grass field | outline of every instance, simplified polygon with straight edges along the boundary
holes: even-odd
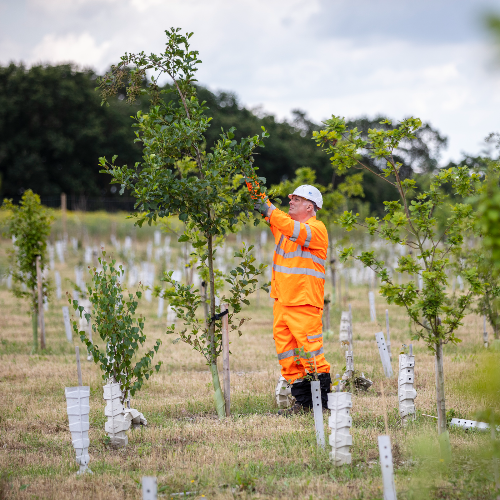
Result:
[[[258,307],[254,300],[244,315],[252,320],[245,324],[243,337],[231,339],[232,417],[218,421],[213,405],[211,377],[201,355],[164,333],[166,321],[156,317],[157,302],[142,302],[141,311],[147,316],[146,329],[150,345],[159,337],[163,342],[158,356],[164,363],[159,374],[154,376],[132,402],[132,406],[143,412],[149,422],[147,428],[129,431],[129,445],[120,451],[107,447],[101,373],[93,363],[83,362],[83,382],[91,387],[90,467],[94,475],[76,476],[77,467],[67,422],[64,387],[77,385],[74,345],[66,341],[61,309],[68,302],[53,300],[46,315],[47,351],[31,355],[31,322],[26,303],[20,302],[3,286],[0,290],[0,498],[67,498],[124,499],[141,498],[140,483],[142,475],[155,475],[164,498],[179,498],[181,492],[192,492],[191,498],[230,499],[234,498],[353,499],[382,499],[382,483],[378,457],[377,436],[385,433],[381,381],[384,387],[390,436],[392,440],[398,498],[496,498],[490,433],[449,429],[453,455],[450,465],[440,460],[434,419],[421,414],[435,415],[434,359],[423,344],[414,343],[418,419],[403,429],[397,414],[397,378],[385,379],[373,334],[383,327],[370,321],[367,287],[349,288],[354,324],[354,365],[375,383],[367,393],[353,395],[352,466],[332,467],[327,450],[317,449],[312,415],[279,418],[273,392],[280,372],[272,335],[271,301],[261,294]],[[482,348],[482,318],[469,314],[459,332],[462,344],[444,347],[447,407],[455,416],[474,419],[477,409],[498,405],[489,391],[476,389],[490,385],[483,364],[499,356]],[[393,369],[397,372],[397,353],[402,343],[409,343],[409,325],[403,310],[390,306]],[[333,306],[331,317],[334,335],[325,340],[325,353],[334,373],[342,373],[345,357],[338,341],[340,309]],[[75,255],[56,267],[64,277],[72,277],[72,268],[81,257]],[[377,318],[385,323],[385,302],[377,295]],[[11,243],[1,239],[1,253]]]

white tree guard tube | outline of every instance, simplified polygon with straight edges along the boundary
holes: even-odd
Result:
[[[170,304],[167,308],[167,325],[169,325],[170,326],[175,324],[177,318],[176,313],[172,306]]]
[[[125,409],[122,401],[123,395],[119,385],[121,384],[111,381],[103,387],[104,391],[103,397],[106,402],[105,415],[109,418],[105,425],[105,429],[110,439],[111,445],[115,447],[125,447],[128,443],[128,439],[126,432],[130,427],[131,423],[131,419],[129,415],[125,416]]]
[[[485,430],[489,429],[489,424],[487,423],[463,419],[453,418],[449,425],[456,427],[460,427],[466,430],[470,429],[474,429]]]
[[[383,482],[384,500],[397,500],[393,469],[393,465],[391,445],[390,436],[382,435],[378,437],[379,451]]]
[[[369,293],[369,300],[370,314],[371,320],[372,322],[376,322],[376,315],[375,300],[374,293],[375,292],[371,291]]]
[[[160,296],[158,298],[158,302],[157,317],[160,318],[162,317],[164,308],[164,298]]]
[[[328,408],[332,411],[329,420],[329,427],[331,431],[329,442],[332,447],[330,454],[330,458],[336,466],[338,466],[351,463],[351,459],[350,446],[352,446],[352,437],[350,434],[350,429],[352,424],[352,420],[350,413],[352,406],[352,394],[345,392],[333,392],[328,394]]]
[[[68,342],[72,342],[72,333],[70,319],[69,310],[68,306],[62,306],[62,310],[65,328],[65,331]]]
[[[399,354],[399,370],[398,387],[399,411],[403,424],[405,424],[411,419],[415,419],[416,415],[414,400],[418,394],[414,388],[414,373],[415,359],[413,355]]]
[[[391,365],[389,352],[385,341],[383,332],[379,332],[375,334],[375,335],[378,348],[385,375],[388,379],[393,376],[392,366]]]
[[[105,413],[108,419],[105,425],[105,429],[110,439],[112,447],[125,447],[128,443],[128,437],[125,432],[132,426],[134,427],[147,426],[147,421],[141,412],[135,409],[125,408],[122,402],[123,396],[119,383],[114,382],[114,380],[110,380],[104,387],[104,392],[103,397],[106,402]]]
[[[76,453],[76,460],[80,467],[78,474],[88,472],[92,472],[88,469],[89,457],[88,453],[89,441],[88,433],[89,429],[89,407],[90,387],[86,386],[73,387],[65,388],[65,393],[67,404],[67,411],[70,431],[72,436],[72,443]]]
[[[488,338],[488,333],[486,325],[486,315],[483,315],[483,344],[486,349],[489,345]]]
[[[280,376],[275,391],[276,403],[279,408],[287,408],[291,406],[291,387],[283,376]]]
[[[348,342],[349,340],[350,320],[349,316],[349,312],[343,311],[342,310],[341,317],[340,328],[339,341],[342,342]]]
[[[311,390],[313,406],[315,428],[317,441],[318,446],[325,447],[325,441],[324,428],[322,408],[322,404],[320,383],[319,379],[311,382]]]
[[[157,478],[152,476],[142,476],[142,500],[157,500]]]

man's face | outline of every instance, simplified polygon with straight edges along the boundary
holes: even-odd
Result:
[[[303,219],[311,217],[314,214],[312,210],[308,210],[308,207],[313,207],[312,202],[301,197],[296,195],[289,195],[290,202],[289,203],[289,214],[292,218],[292,219],[301,221]]]

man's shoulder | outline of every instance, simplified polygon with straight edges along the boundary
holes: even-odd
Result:
[[[307,221],[307,224],[318,229],[324,231],[326,234],[327,230],[325,224],[321,221],[316,218],[317,217],[313,217]]]

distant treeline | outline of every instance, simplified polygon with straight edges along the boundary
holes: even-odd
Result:
[[[97,74],[90,70],[80,70],[71,65],[25,67],[13,64],[0,68],[0,198],[17,198],[28,188],[45,197],[57,197],[62,191],[74,199],[81,198],[83,207],[85,198],[118,198],[117,188],[109,183],[111,177],[99,173],[98,157],[117,154],[119,164],[132,164],[141,160],[141,148],[134,141],[133,115],[140,109],[147,109],[149,103],[138,101],[131,105],[127,103],[124,94],[119,95],[107,106],[101,106],[101,99],[95,90]],[[275,184],[286,178],[293,178],[296,169],[307,165],[316,171],[318,182],[325,185],[340,183],[342,178],[334,174],[327,156],[311,139],[313,130],[320,130],[320,124],[313,123],[301,110],[292,110],[292,120],[279,121],[273,116],[250,110],[241,105],[234,93],[221,91],[214,93],[201,86],[197,88],[199,97],[207,102],[208,114],[213,117],[206,136],[208,150],[219,137],[221,128],[236,127],[236,138],[259,133],[263,124],[270,134],[266,147],[260,150],[258,161],[261,175],[267,178],[268,185]],[[412,175],[413,171],[430,172],[436,169],[441,149],[446,145],[446,139],[428,124],[421,129],[416,140],[398,153],[405,176]],[[373,176],[364,180],[365,201],[372,212],[383,213],[382,200],[396,199],[397,193],[392,193],[384,182]],[[351,121],[348,126],[356,126],[363,131],[378,125],[382,117],[372,120],[361,118]],[[385,166],[372,164],[374,170]]]

